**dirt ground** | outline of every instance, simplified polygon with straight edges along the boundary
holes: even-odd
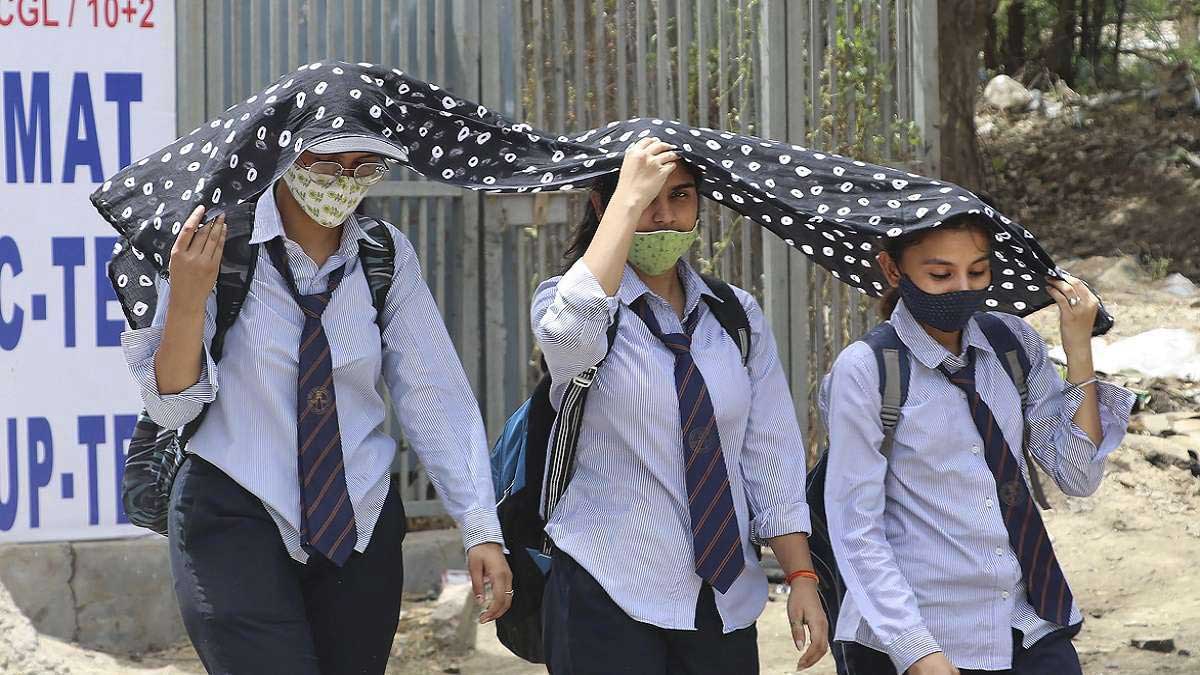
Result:
[[[1054,120],[1033,115],[981,114],[981,144],[986,171],[991,172],[985,188],[1000,208],[1035,233],[1043,247],[1054,256],[1136,255],[1155,260],[1169,272],[1179,272],[1193,279],[1200,279],[1200,181],[1200,171],[1179,160],[1185,152],[1200,154],[1200,116],[1157,118],[1151,106],[1135,101],[1088,113],[1079,126],[1071,108]]]

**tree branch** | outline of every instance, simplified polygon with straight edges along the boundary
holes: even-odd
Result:
[[[1164,67],[1171,67],[1173,64],[1155,53],[1144,50],[1122,48],[1117,51],[1121,54],[1131,55]]]

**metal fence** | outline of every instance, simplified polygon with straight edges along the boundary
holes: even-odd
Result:
[[[820,147],[865,159],[915,166],[936,143],[935,3],[924,0],[177,0],[179,130],[186,132],[287,71],[307,62],[330,58],[395,65],[519,120],[556,131],[586,129],[611,120],[648,115]],[[582,213],[579,195],[485,196],[401,174],[373,189],[365,209],[397,225],[411,239],[494,437],[536,377],[536,355],[529,325],[529,301],[536,283],[559,272],[564,243]],[[813,413],[816,383],[838,351],[869,325],[867,304],[781,241],[715,205],[705,205],[697,264],[754,293],[761,301],[775,333],[807,440],[823,433]],[[398,465],[409,515],[436,513],[439,508],[411,453],[402,445]]]
[[[495,3],[486,25],[496,25],[522,47],[511,54],[520,85],[517,116],[541,128],[582,130],[616,119],[648,115],[824,148],[866,160],[923,168],[936,112],[935,3],[918,0],[509,0]],[[872,323],[870,304],[783,242],[729,210],[710,204],[702,208],[702,245],[694,257],[697,265],[757,295],[773,327],[806,439],[824,435],[815,412],[816,388],[834,356]],[[517,290],[514,306],[506,293],[503,340],[489,332],[489,349],[507,349],[506,364],[527,362],[525,378],[507,377],[487,395],[489,419],[496,419],[537,376],[528,327],[529,296],[535,283],[558,272],[564,243],[582,213],[582,199],[547,194],[532,223],[520,222],[519,249],[500,249],[512,272],[504,281]],[[488,232],[511,229],[514,223],[489,219]],[[492,63],[510,67],[501,60],[484,58],[485,74]],[[497,81],[494,70],[484,83]]]

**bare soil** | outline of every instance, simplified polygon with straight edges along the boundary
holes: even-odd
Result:
[[[1078,127],[1073,111],[1067,108],[1059,118],[1048,119],[1032,115],[1013,117],[999,113],[982,113],[981,122],[994,124],[994,130],[979,139],[990,176],[986,189],[1002,211],[1011,215],[1037,235],[1039,241],[1053,256],[1133,255],[1164,261],[1167,270],[1200,280],[1200,170],[1180,161],[1181,151],[1200,155],[1200,116],[1156,117],[1152,106],[1135,101],[1088,113]]]

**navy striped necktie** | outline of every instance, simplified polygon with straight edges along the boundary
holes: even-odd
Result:
[[[975,380],[976,351],[971,347],[967,365],[954,373],[943,363],[939,368],[948,380],[966,394],[973,419],[984,444],[986,461],[994,476],[1002,515],[1012,550],[1016,553],[1025,581],[1029,602],[1039,616],[1053,624],[1069,626],[1073,597],[1055,555],[1039,511],[1028,489],[1016,458],[1011,451],[993,414],[979,394]]]
[[[318,553],[340,567],[347,561],[357,543],[357,533],[346,481],[332,370],[331,350],[322,323],[322,315],[344,274],[344,265],[330,273],[326,291],[309,295],[300,295],[287,261],[282,238],[275,238],[266,243],[272,262],[287,282],[288,287],[304,315],[305,322],[299,342],[297,404],[298,473],[301,501],[301,541],[307,550]]]
[[[700,314],[695,310],[687,324],[686,333],[663,333],[644,296],[635,301],[633,308],[651,332],[667,346],[675,358],[674,373],[679,403],[681,431],[696,572],[716,590],[725,594],[744,568],[745,559],[725,460],[719,437],[713,405],[703,377],[696,365],[691,352],[691,338]]]

